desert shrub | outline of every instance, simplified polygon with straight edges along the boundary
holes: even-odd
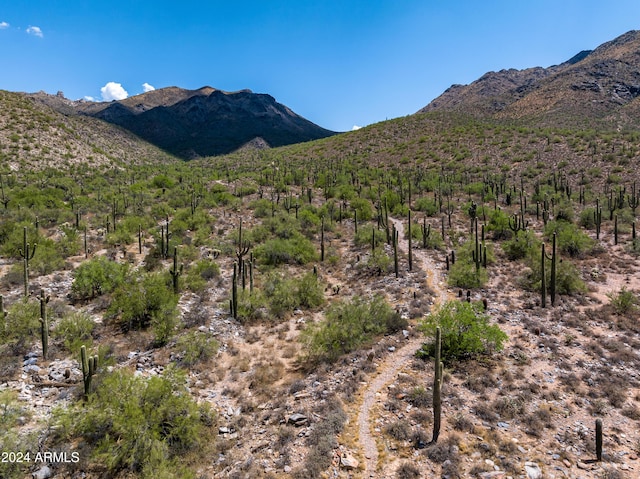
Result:
[[[505,212],[500,209],[489,210],[488,218],[489,220],[486,229],[487,233],[491,233],[494,240],[501,240],[511,238],[512,234],[509,224],[509,216]]]
[[[482,287],[488,279],[487,269],[481,266],[477,268],[473,258],[475,247],[475,241],[472,237],[456,250],[456,262],[450,266],[448,277],[448,282],[451,286],[465,288],[475,288]],[[486,256],[487,264],[492,264],[495,260],[493,250],[488,244],[486,250]]]
[[[579,272],[573,263],[561,259],[557,259],[556,270],[556,292],[559,294],[573,294],[586,291],[586,287],[580,276]],[[536,252],[531,249],[531,254],[527,260],[527,270],[521,279],[522,286],[527,289],[533,291],[540,291],[542,274],[541,267],[540,251]],[[545,261],[545,275],[547,288],[550,289],[551,267],[551,261]]]
[[[210,259],[201,259],[188,267],[184,279],[186,287],[193,292],[203,292],[207,285],[207,282],[219,276],[220,272],[220,268],[216,262]]]
[[[608,293],[607,295],[610,301],[610,304],[613,308],[616,313],[620,315],[626,314],[636,309],[637,308],[638,300],[637,296],[632,292],[627,290],[624,286],[619,292],[615,293]]]
[[[7,389],[0,391],[0,451],[13,452],[21,452],[36,451],[38,447],[38,432],[36,431],[26,434],[18,434],[18,430],[19,418],[29,417],[28,411],[21,406],[17,398],[17,392]],[[21,479],[25,477],[29,477],[28,470],[30,463],[26,462],[4,460],[0,462],[0,477],[8,479]]]
[[[11,305],[7,310],[7,315],[3,319],[0,315],[0,344],[11,344],[19,348],[22,348],[36,338],[36,334],[40,329],[40,324],[39,320],[40,314],[40,305],[38,301],[34,301],[24,298]]]
[[[384,230],[378,229],[372,225],[360,225],[357,233],[354,237],[354,242],[357,247],[364,247],[370,249],[373,241],[376,247],[383,245],[386,241],[386,234]]]
[[[74,279],[71,287],[73,296],[82,299],[91,299],[101,295],[109,293],[125,283],[128,269],[128,265],[118,263],[103,256],[100,256],[84,262],[74,271]]]
[[[419,468],[412,462],[405,460],[398,467],[396,471],[396,479],[419,479],[421,476],[421,472]]]
[[[334,400],[330,400],[325,405],[326,411],[319,411],[326,419],[316,423],[307,438],[306,443],[310,451],[305,460],[302,468],[295,471],[293,477],[297,479],[314,479],[322,476],[322,472],[330,466],[333,453],[338,444],[336,437],[342,430],[347,419],[347,416],[340,403]]]
[[[420,211],[424,213],[430,217],[436,216],[438,212],[438,206],[436,201],[432,198],[424,196],[417,199],[413,202],[414,209]]]
[[[281,319],[287,313],[299,307],[306,308],[314,308],[320,306],[324,301],[324,291],[322,283],[318,281],[317,277],[313,272],[309,272],[299,278],[286,278],[282,275],[274,273],[269,276],[265,282],[263,290],[268,300],[270,313]]]
[[[364,264],[369,270],[378,275],[386,273],[391,271],[392,265],[392,260],[390,256],[385,252],[383,248],[376,248],[368,257],[366,262]]]
[[[80,240],[78,231],[73,227],[62,225],[60,228],[60,238],[57,244],[57,248],[62,257],[64,258],[78,254],[80,250]]]
[[[286,279],[283,275],[277,274],[273,274],[265,281],[264,288],[264,293],[268,299],[269,307],[269,312],[276,317],[281,318],[288,312],[292,311],[298,306],[299,302],[294,287],[295,281],[291,279]]]
[[[350,208],[357,211],[358,221],[370,221],[373,217],[373,208],[371,202],[362,198],[354,198],[350,203]]]
[[[177,323],[177,306],[178,298],[168,286],[165,275],[153,273],[132,278],[126,284],[119,287],[113,292],[113,299],[107,311],[107,317],[116,318],[118,323],[127,329],[135,329],[142,328],[152,325],[154,330],[155,342],[160,345],[166,343],[171,336]]]
[[[95,323],[90,316],[83,312],[74,312],[65,316],[57,323],[54,331],[54,335],[57,339],[61,340],[66,350],[74,354],[79,354],[81,346],[84,344],[90,346],[93,331],[95,328]]]
[[[254,253],[256,258],[260,263],[273,266],[277,266],[281,264],[306,264],[317,259],[318,254],[313,243],[297,232],[292,237],[287,239],[275,238],[268,240],[255,248]]]
[[[299,306],[301,307],[310,309],[320,307],[324,302],[324,290],[323,283],[319,281],[317,275],[312,272],[308,272],[296,280],[296,295],[298,299]]]
[[[579,216],[578,223],[581,227],[588,229],[595,229],[595,208],[589,207],[582,210]]]
[[[58,249],[57,244],[51,238],[41,238],[38,243],[33,259],[29,263],[29,270],[34,273],[40,275],[46,275],[63,268],[65,263],[62,255]]]
[[[517,260],[526,258],[535,254],[535,252],[540,252],[540,242],[536,237],[532,230],[526,230],[528,231],[520,232],[511,239],[502,243],[502,247],[509,260]]]
[[[556,239],[558,251],[567,254],[572,257],[578,257],[589,252],[595,246],[595,241],[583,232],[579,230],[575,224],[564,221],[551,221],[546,224],[544,232],[545,236],[550,244],[554,231],[556,234]]]
[[[302,332],[302,340],[306,348],[306,353],[310,362],[318,362],[323,361],[332,362],[338,359],[341,355],[355,350],[371,340],[376,336],[387,332],[391,332],[407,325],[383,298],[378,295],[369,300],[359,297],[355,298],[350,301],[339,301],[330,305],[326,312],[324,320],[310,325]]]
[[[448,282],[450,286],[464,288],[478,288],[483,286],[488,281],[488,275],[485,267],[476,268],[475,263],[464,257],[456,260],[455,264],[451,265],[448,274]]]
[[[435,337],[436,328],[441,327],[441,349],[443,361],[463,360],[479,355],[501,350],[504,343],[507,339],[507,335],[496,325],[490,324],[488,315],[484,312],[481,304],[458,301],[448,301],[436,311],[425,318],[419,328],[429,337]],[[434,342],[423,345],[419,353],[420,356],[432,356],[434,351]]]
[[[253,292],[249,292],[249,290],[240,290],[238,293],[238,301],[237,320],[243,323],[252,323],[264,319],[266,315],[268,303],[262,291],[255,288]]]
[[[265,218],[271,216],[272,210],[276,208],[274,204],[271,200],[265,198],[261,198],[253,201],[249,204],[249,208],[253,209],[253,213],[254,217],[259,218]]]
[[[384,432],[389,436],[397,440],[405,441],[409,439],[411,435],[411,427],[408,421],[402,419],[397,421],[388,423],[384,428]]]
[[[215,338],[200,332],[192,331],[180,337],[176,343],[176,349],[180,355],[179,365],[189,367],[201,361],[206,361],[210,359],[217,353],[219,346],[218,342]]]
[[[194,472],[184,465],[184,457],[190,454],[194,455],[204,449],[212,436],[207,433],[207,423],[211,423],[212,413],[203,406],[199,407],[191,397],[185,385],[185,375],[170,367],[163,375],[144,379],[124,370],[117,370],[105,376],[87,402],[56,412],[57,421],[66,426],[68,435],[81,437],[92,449],[92,459],[107,469],[112,476],[127,470],[142,478],[165,477],[195,477]]]

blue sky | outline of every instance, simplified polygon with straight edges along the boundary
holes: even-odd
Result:
[[[640,3],[636,0],[603,0],[477,1],[434,0],[244,1],[146,1],[102,2],[70,0],[0,0],[0,90],[63,92],[70,99],[89,97],[100,100],[119,95],[143,93],[145,83],[156,88],[175,86],[192,89],[207,85],[228,91],[248,88],[258,93],[268,93],[300,115],[324,127],[340,131],[414,113],[451,85],[471,83],[487,71],[552,65],[563,62],[583,49],[591,49],[632,29],[640,29]]]

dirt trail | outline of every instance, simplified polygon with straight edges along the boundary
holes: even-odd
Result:
[[[397,376],[400,371],[411,361],[416,351],[423,344],[423,338],[419,336],[411,339],[386,359],[378,368],[378,375],[369,383],[365,387],[357,421],[360,441],[365,460],[363,477],[377,477],[378,451],[376,440],[372,431],[372,424],[371,411],[375,404],[378,393]],[[414,266],[424,269],[427,274],[427,284],[435,292],[434,303],[439,304],[447,300],[448,295],[441,272],[427,251],[413,249]],[[392,219],[393,223],[397,229],[399,238],[398,246],[401,251],[408,252],[408,240],[404,238],[404,224],[399,220]]]

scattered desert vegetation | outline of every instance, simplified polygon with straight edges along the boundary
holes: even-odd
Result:
[[[21,478],[46,466],[58,477],[323,477],[363,477],[368,457],[357,431],[360,408],[368,387],[404,354],[369,411],[368,427],[375,441],[377,477],[491,477],[498,470],[511,477],[635,477],[640,450],[638,260],[640,245],[636,235],[638,133],[561,130],[482,121],[435,113],[413,115],[322,140],[270,150],[246,150],[230,155],[183,162],[162,155],[149,160],[140,152],[102,154],[71,149],[66,157],[40,141],[36,131],[48,131],[57,146],[85,130],[47,118],[42,106],[4,92],[0,128],[0,294],[0,450],[5,451],[56,451],[78,461],[0,462],[1,477]],[[436,326],[442,330],[442,430],[433,444],[433,340]],[[603,421],[602,461],[596,461],[595,419]]]

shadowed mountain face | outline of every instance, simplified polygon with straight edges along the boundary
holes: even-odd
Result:
[[[207,87],[196,90],[188,90],[170,87],[149,92],[122,100],[109,102],[77,102],[61,101],[58,97],[38,98],[54,108],[67,114],[72,113],[88,115],[121,126],[160,148],[186,159],[229,153],[249,143],[267,145],[273,147],[313,140],[330,136],[333,132],[322,128],[296,114],[269,95],[252,93],[248,90],[229,93]]]
[[[635,128],[639,127],[638,115],[640,109],[640,31],[631,31],[590,51],[583,51],[564,63],[546,68],[536,67],[523,70],[511,69],[488,73],[469,85],[454,85],[419,112],[448,111],[470,114],[479,117],[499,119],[515,119],[541,126]]]

